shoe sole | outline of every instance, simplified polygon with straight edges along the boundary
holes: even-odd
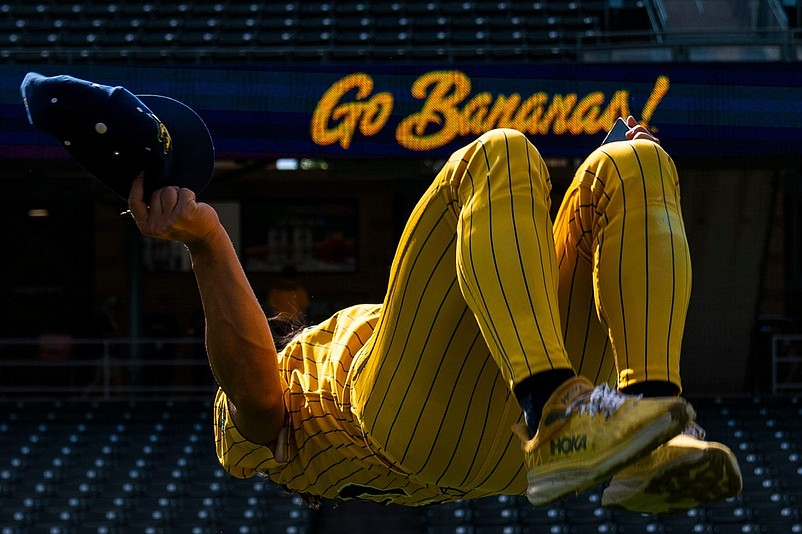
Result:
[[[742,489],[742,477],[734,456],[724,448],[711,447],[689,455],[662,468],[647,479],[643,478],[614,479],[603,494],[602,503],[604,507],[622,509],[638,513],[671,515],[685,512],[689,509],[708,503],[718,502],[738,495]]]
[[[574,495],[610,479],[619,470],[645,456],[657,447],[679,434],[694,417],[692,408],[688,405],[678,403],[663,415],[641,429],[639,433],[620,447],[612,451],[598,463],[589,467],[564,469],[545,475],[529,472],[527,498],[533,506],[542,506],[552,503],[570,495]]]

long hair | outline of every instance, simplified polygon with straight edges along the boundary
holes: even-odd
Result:
[[[279,352],[299,336],[302,331],[309,325],[303,313],[289,319],[279,314],[268,317],[268,321],[276,348]]]

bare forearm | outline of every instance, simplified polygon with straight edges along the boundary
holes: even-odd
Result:
[[[207,322],[207,351],[212,369],[218,382],[235,408],[231,413],[233,421],[244,437],[254,442],[268,444],[276,439],[284,421],[283,393],[278,373],[277,353],[266,319],[242,269],[233,246],[211,205],[197,202],[193,190],[173,186],[164,187],[154,192],[148,202],[144,198],[144,179],[141,175],[132,182],[128,203],[133,217],[143,235],[186,243],[190,252]]]
[[[209,361],[217,381],[236,407],[240,419],[237,423],[244,435],[254,441],[270,441],[277,433],[283,420],[283,406],[278,371],[276,350],[266,318],[244,273],[228,236],[221,227],[202,242],[188,244],[206,318],[206,345]]]

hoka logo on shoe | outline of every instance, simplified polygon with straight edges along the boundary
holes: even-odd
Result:
[[[572,454],[581,451],[587,450],[587,434],[578,434],[576,435],[566,436],[553,439],[550,440],[550,449],[552,455],[567,454]]]

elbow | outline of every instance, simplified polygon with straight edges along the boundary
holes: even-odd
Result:
[[[271,391],[269,395],[263,395],[259,397],[258,401],[244,404],[247,410],[266,422],[271,421],[278,422],[279,426],[283,424],[285,411],[283,396],[280,391]]]
[[[285,421],[286,413],[283,398],[280,391],[269,395],[262,395],[255,399],[244,396],[238,396],[230,397],[232,412],[234,423],[240,433],[249,441],[260,444],[269,444],[275,441]]]

